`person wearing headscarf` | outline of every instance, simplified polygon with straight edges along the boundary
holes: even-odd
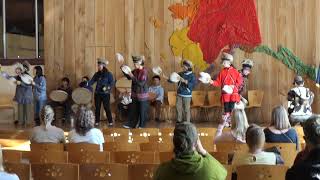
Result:
[[[40,125],[40,121],[39,114],[41,110],[46,104],[47,99],[46,86],[46,79],[43,73],[43,70],[41,66],[35,66],[34,68],[35,74],[34,81],[33,79],[33,84],[34,102],[34,115],[35,125],[38,126]]]
[[[114,81],[112,73],[107,69],[107,66],[109,62],[105,59],[101,58],[99,58],[97,64],[98,68],[98,72],[96,72],[92,78],[88,83],[88,87],[92,86],[95,82],[96,83],[96,87],[94,95],[95,105],[95,124],[97,127],[100,123],[100,118],[101,104],[103,104],[104,109],[106,113],[109,125],[109,126],[113,126],[113,122],[110,104],[110,96],[112,88],[114,84]]]
[[[219,124],[217,129],[217,133],[222,133],[224,126],[231,126],[231,115],[232,111],[234,108],[236,103],[239,103],[240,101],[239,89],[242,82],[242,77],[241,75],[236,68],[232,65],[233,61],[233,56],[230,54],[223,52],[222,54],[221,61],[223,68],[219,73],[216,79],[214,80],[210,80],[210,84],[213,86],[217,87],[217,86],[221,87],[222,92],[221,99],[222,103],[224,107],[224,113],[221,120],[220,124]]]
[[[34,127],[32,130],[30,138],[31,143],[35,142],[36,143],[65,143],[65,139],[64,132],[63,130],[57,127],[52,125],[52,121],[54,120],[54,112],[51,106],[47,105],[46,105],[41,109],[40,113],[41,125]]]
[[[198,136],[196,128],[192,123],[188,122],[177,123],[174,132],[173,140],[174,148],[174,153],[175,155],[173,159],[167,162],[161,164],[156,171],[153,180],[174,180],[178,179],[191,180],[225,180],[227,173],[226,169],[213,157],[204,149]]]
[[[127,128],[136,128],[137,126],[140,128],[146,127],[145,126],[148,119],[149,102],[148,87],[148,71],[144,66],[145,59],[144,56],[132,56],[132,58],[134,65],[135,69],[133,71],[125,72],[124,71],[124,75],[128,78],[126,79],[132,80],[131,93],[132,101],[129,112],[129,117],[128,122],[122,127]]]
[[[192,62],[188,60],[183,60],[181,68],[182,66],[183,71],[182,71],[177,74],[181,77],[178,83],[177,95],[176,100],[177,122],[178,123],[180,123],[184,121],[190,122],[191,116],[190,107],[192,96],[192,92],[195,87],[197,83],[197,81],[194,73],[193,72],[193,64]],[[169,79],[168,82],[172,82]]]
[[[75,121],[75,129],[69,132],[69,136],[68,136],[70,144],[71,143],[85,143],[98,144],[100,147],[100,151],[103,151],[103,143],[105,142],[103,134],[100,129],[94,128],[94,126],[95,118],[92,110],[87,107],[80,107],[80,109],[76,112]]]
[[[15,96],[14,96],[13,100],[17,102],[18,106],[18,120],[13,123],[16,125],[20,125],[25,126],[28,124],[32,117],[32,105],[33,101],[32,82],[32,77],[29,75],[30,65],[27,61],[22,62],[24,63],[16,63],[14,66],[16,75],[12,76],[5,72],[1,72],[2,76],[7,79],[15,82],[16,86]],[[24,81],[27,78],[28,82]]]

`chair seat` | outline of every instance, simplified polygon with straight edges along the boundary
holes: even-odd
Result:
[[[14,106],[9,104],[5,105],[0,105],[0,109],[14,109]]]

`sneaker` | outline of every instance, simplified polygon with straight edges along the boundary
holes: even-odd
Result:
[[[123,128],[128,129],[129,129],[131,128],[127,125],[123,125]]]
[[[109,123],[109,126],[113,126],[113,123]]]

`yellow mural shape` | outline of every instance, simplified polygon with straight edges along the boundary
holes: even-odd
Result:
[[[183,59],[187,59],[191,61],[194,64],[195,68],[201,71],[205,70],[209,65],[205,62],[203,58],[203,54],[199,45],[190,40],[187,35],[189,28],[187,27],[180,30],[178,30],[174,31],[170,38],[169,42],[173,53],[176,56],[182,56]]]

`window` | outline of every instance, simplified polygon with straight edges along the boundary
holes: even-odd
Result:
[[[1,23],[2,27],[1,30],[3,34],[0,49],[1,47],[2,53],[0,55],[2,58],[15,59],[23,58],[24,59],[28,58],[29,59],[43,57],[43,0],[1,0],[1,6],[6,8],[1,8],[1,15],[6,18],[1,18]]]

